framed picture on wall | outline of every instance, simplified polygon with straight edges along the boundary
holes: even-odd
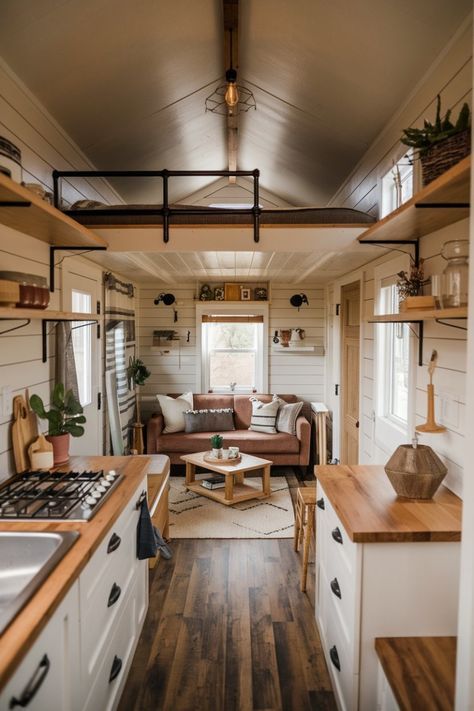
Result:
[[[247,287],[241,287],[240,290],[240,296],[242,301],[247,301],[251,300],[251,289]]]

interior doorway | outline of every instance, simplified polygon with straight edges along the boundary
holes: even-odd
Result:
[[[341,426],[341,463],[350,464],[357,464],[359,460],[359,376],[360,340],[360,282],[358,281],[341,287]]]

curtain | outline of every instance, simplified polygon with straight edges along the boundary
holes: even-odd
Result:
[[[79,395],[77,380],[77,375],[72,338],[72,324],[69,322],[58,322],[56,325],[56,356],[55,383],[63,383],[66,391],[71,390],[78,401]]]

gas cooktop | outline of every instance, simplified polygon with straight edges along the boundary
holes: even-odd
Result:
[[[85,521],[90,519],[120,482],[123,476],[114,470],[102,471],[52,471],[29,471],[21,473],[0,486],[0,520],[70,520]]]

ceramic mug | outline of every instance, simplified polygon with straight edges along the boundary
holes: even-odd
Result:
[[[237,458],[239,455],[239,447],[231,446],[228,449],[228,455],[229,459]]]

